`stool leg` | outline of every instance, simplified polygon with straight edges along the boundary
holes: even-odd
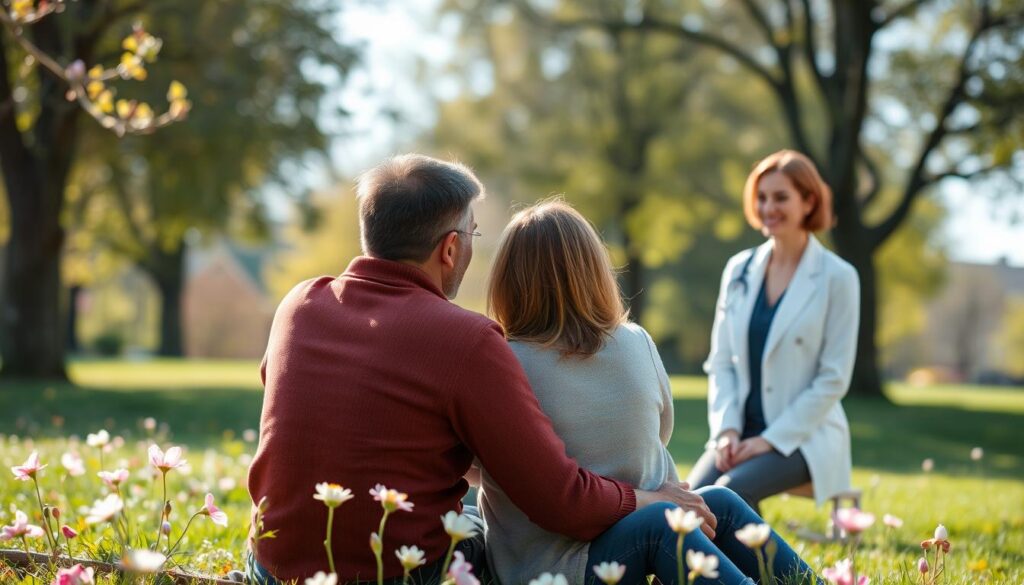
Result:
[[[837,513],[841,505],[840,499],[835,497],[831,499],[831,506],[830,521],[828,529],[829,535],[829,540],[833,541],[837,541],[841,539],[841,530],[837,521]]]

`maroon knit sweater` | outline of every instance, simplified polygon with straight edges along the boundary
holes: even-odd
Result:
[[[284,298],[275,315],[262,371],[265,389],[259,447],[249,473],[249,487],[254,503],[266,496],[265,530],[277,530],[277,538],[260,540],[254,552],[259,563],[280,579],[306,578],[329,567],[323,545],[327,516],[326,506],[313,498],[315,483],[332,481],[351,489],[355,498],[336,509],[332,539],[337,571],[342,580],[373,580],[377,569],[367,541],[381,520],[382,508],[367,492],[377,483],[408,493],[415,510],[391,514],[384,533],[384,576],[400,576],[403,572],[393,552],[401,545],[418,545],[431,563],[442,557],[450,543],[439,518],[450,509],[459,511],[468,483],[463,479],[475,455],[515,503],[539,526],[581,540],[591,540],[635,508],[633,488],[583,470],[570,458],[542,412],[522,370],[495,322],[450,303],[424,272],[411,265],[360,256],[337,278],[323,277],[300,283]]]

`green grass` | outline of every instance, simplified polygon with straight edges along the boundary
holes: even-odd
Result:
[[[69,368],[74,384],[0,383],[0,461],[5,467],[20,464],[34,448],[50,466],[41,474],[46,499],[59,504],[73,520],[104,491],[94,474],[100,467],[98,452],[84,444],[85,434],[104,427],[125,438],[125,446],[107,456],[103,467],[126,466],[133,470],[129,497],[133,523],[151,541],[155,534],[160,485],[146,475],[145,449],[149,442],[185,444],[192,469],[189,475],[172,472],[170,490],[174,495],[175,538],[190,512],[202,505],[202,495],[211,490],[229,514],[231,525],[223,530],[200,517],[184,544],[194,568],[217,573],[241,562],[248,524],[249,501],[245,488],[246,464],[256,445],[242,440],[244,430],[257,428],[262,400],[257,364],[250,362],[127,362],[79,361]],[[917,583],[914,564],[921,553],[919,544],[941,522],[949,528],[953,542],[945,584],[1024,582],[1024,449],[1017,430],[1024,425],[1024,391],[968,386],[913,388],[897,385],[889,389],[891,402],[848,398],[843,402],[850,418],[855,462],[854,483],[865,491],[863,507],[880,518],[867,533],[856,558],[874,583]],[[796,539],[795,527],[823,530],[828,514],[807,499],[778,497],[764,503],[765,519],[791,540],[814,568],[821,569],[848,554],[837,544],[818,545]],[[674,377],[676,431],[670,447],[683,474],[697,458],[707,434],[704,378]],[[10,523],[14,508],[33,510],[34,497],[29,484],[0,479],[0,524]],[[86,457],[89,474],[64,480],[59,455],[74,447]],[[880,520],[886,512],[902,517],[906,524],[898,530],[885,529]],[[111,554],[109,542],[101,544],[94,531],[85,530],[82,539],[96,541],[96,555]],[[141,424],[150,415],[166,425],[151,435]],[[970,461],[969,452],[976,445],[986,449],[982,462]],[[926,457],[934,460],[934,472],[922,473],[921,464]],[[75,447],[75,434],[84,440]]]

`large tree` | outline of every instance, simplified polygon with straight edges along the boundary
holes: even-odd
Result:
[[[663,3],[631,3],[621,14],[610,17],[594,3],[566,10],[562,2],[538,7],[527,0],[510,2],[535,24],[578,35],[590,30],[631,31],[671,36],[716,52],[724,58],[723,67],[742,70],[774,96],[776,116],[786,124],[791,145],[813,157],[835,194],[834,205],[839,221],[832,234],[837,251],[857,269],[861,280],[861,317],[852,393],[877,396],[882,395],[876,352],[877,300],[876,252],[903,225],[921,194],[937,182],[951,178],[973,178],[1012,168],[1024,138],[1024,71],[1022,64],[1024,9],[1019,2],[987,0],[951,3],[910,0],[887,2],[872,0],[743,0],[738,2],[692,3],[682,18],[666,19],[650,8]],[[871,123],[883,127],[874,133],[885,136],[887,127],[900,126],[899,142],[881,148],[903,172],[895,201],[878,195],[885,192],[880,165],[870,154]],[[924,48],[890,34],[884,48],[878,40],[894,26],[928,41]],[[902,92],[885,92],[886,85],[877,83],[880,77],[907,75],[906,83],[892,83]]]
[[[19,2],[0,5],[0,164],[7,201],[10,226],[3,265],[2,290],[3,313],[0,317],[0,354],[3,358],[1,375],[65,378],[63,324],[60,314],[60,257],[65,235],[61,222],[65,188],[76,154],[83,106],[110,128],[118,131],[147,130],[179,116],[162,116],[157,124],[148,105],[142,110],[127,102],[121,112],[111,116],[85,96],[86,65],[110,57],[116,62],[117,55],[98,55],[103,42],[118,44],[133,33],[128,19],[136,17],[146,4],[129,0],[83,0],[66,4],[61,0],[46,2]],[[126,53],[151,51],[151,36],[145,47],[125,45],[124,78],[144,79],[144,60]],[[89,77],[98,87],[118,73],[110,68]],[[59,9],[66,14],[52,14]]]
[[[648,315],[663,321],[665,293],[653,294],[656,283],[679,273],[678,261],[702,242],[700,265],[707,278],[680,284],[690,293],[674,299],[680,306],[715,298],[717,273],[744,230],[737,197],[743,171],[734,164],[734,156],[751,157],[782,128],[744,128],[752,118],[748,97],[767,92],[713,76],[712,60],[674,38],[621,31],[595,30],[583,35],[567,35],[509,15],[494,3],[485,0],[460,4],[457,11],[463,22],[464,38],[458,68],[469,71],[491,70],[494,84],[483,96],[471,86],[458,98],[443,103],[433,138],[437,146],[467,160],[485,176],[491,191],[514,200],[529,202],[559,191],[602,229],[621,271],[621,284],[633,318],[647,325]],[[683,341],[675,324],[664,324],[662,342],[684,344],[688,363],[706,349],[707,335],[692,327]],[[618,3],[608,2],[600,6],[609,15],[616,14]],[[713,114],[695,120],[697,109]],[[742,132],[742,147],[735,139]]]
[[[336,12],[321,2],[250,1],[230,3],[112,0],[82,0],[68,4],[66,13],[5,30],[0,36],[0,156],[10,211],[10,230],[4,265],[3,321],[0,332],[4,376],[64,377],[65,348],[59,264],[68,220],[82,215],[64,213],[66,187],[74,169],[87,165],[102,168],[98,176],[105,188],[92,184],[81,190],[115,202],[100,229],[117,224],[118,231],[100,232],[101,240],[140,264],[153,278],[164,299],[161,354],[181,354],[180,301],[184,252],[183,237],[189,227],[222,227],[240,207],[249,207],[249,217],[259,219],[260,202],[251,196],[255,185],[280,174],[279,162],[325,145],[317,122],[330,118],[321,105],[325,87],[351,64],[353,52],[335,41],[327,28]],[[165,137],[114,142],[95,124],[83,127],[78,122],[82,108],[67,100],[68,76],[54,73],[77,61],[116,59],[133,20],[143,20],[172,39],[164,49],[169,69],[149,72],[163,82],[180,75],[202,86],[197,95],[211,108],[187,128]],[[16,29],[58,67],[37,67],[31,79],[24,79],[25,58]],[[168,87],[149,82],[131,96],[148,100]],[[79,149],[83,134],[88,143],[84,153]]]
[[[188,121],[163,131],[159,142],[140,137],[117,141],[102,133],[89,133],[90,152],[80,158],[82,183],[94,185],[91,204],[100,209],[83,228],[96,234],[95,241],[125,256],[151,277],[161,300],[159,355],[179,356],[184,353],[181,307],[189,233],[209,235],[228,230],[235,237],[261,237],[266,235],[267,192],[304,194],[309,187],[302,184],[303,159],[326,150],[329,139],[321,127],[341,110],[327,95],[332,86],[343,80],[357,58],[353,47],[339,42],[328,27],[338,17],[337,11],[322,3],[285,3],[274,0],[214,3],[197,0],[178,0],[161,12],[158,26],[167,46],[162,59],[164,71],[192,87],[192,99],[203,106],[193,110]]]

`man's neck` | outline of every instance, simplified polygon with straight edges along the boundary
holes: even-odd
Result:
[[[434,285],[436,285],[438,289],[443,289],[443,284],[442,273],[440,267],[429,261],[423,263],[412,260],[399,260],[399,262],[417,268],[426,274]]]

